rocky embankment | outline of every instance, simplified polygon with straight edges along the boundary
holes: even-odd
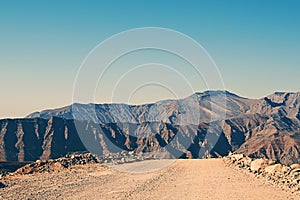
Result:
[[[69,154],[64,157],[56,159],[42,160],[38,160],[35,162],[33,162],[22,167],[17,170],[9,175],[24,174],[30,174],[39,172],[40,173],[45,172],[58,171],[69,168],[70,166],[79,165],[101,163],[101,160],[96,156],[90,153],[85,153],[87,154]]]
[[[133,152],[122,151],[117,153],[111,154],[107,154],[104,156],[99,157],[99,156],[89,153],[82,153],[78,152],[72,153],[60,158],[54,159],[42,160],[38,160],[34,162],[28,164],[20,168],[13,172],[5,171],[0,174],[0,188],[11,187],[12,185],[9,177],[14,177],[20,175],[27,175],[39,173],[41,174],[44,173],[50,174],[56,172],[54,173],[58,173],[66,170],[70,170],[73,166],[100,164],[114,165],[134,162],[147,160],[151,160],[156,157],[152,154],[137,153]]]
[[[117,153],[111,154],[107,154],[104,156],[99,157],[99,156],[89,153],[74,153],[68,154],[64,157],[58,158],[59,159],[40,160],[30,163],[22,167],[11,173],[7,172],[3,173],[2,176],[8,175],[11,176],[19,174],[20,175],[38,173],[44,173],[44,172],[48,173],[54,171],[59,171],[63,169],[67,169],[73,166],[78,165],[93,164],[97,163],[110,165],[121,164],[139,161],[154,159],[156,157],[151,154],[136,153],[132,152],[122,151]]]
[[[258,178],[262,178],[267,180],[269,182],[283,190],[290,191],[299,195],[300,195],[300,164],[293,164],[289,166],[277,163],[275,161],[263,158],[259,158],[255,159],[248,157],[242,154],[229,154],[229,155],[223,158],[223,159],[227,166],[233,167],[239,170],[243,170],[245,172],[253,175]]]

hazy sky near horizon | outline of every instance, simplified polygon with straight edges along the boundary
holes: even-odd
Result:
[[[72,97],[73,85],[76,74],[83,60],[94,47],[107,38],[113,35],[126,30],[141,27],[162,27],[176,30],[193,38],[205,48],[217,65],[221,73],[226,89],[239,95],[251,98],[259,98],[277,91],[300,91],[299,77],[300,73],[300,1],[295,0],[279,1],[274,0],[256,1],[216,1],[197,1],[123,0],[99,1],[67,0],[63,1],[57,0],[41,1],[35,0],[21,1],[0,1],[0,79],[1,83],[0,118],[13,117],[22,117],[32,112],[49,108],[60,107],[72,103]],[[140,93],[145,98],[151,100],[172,96],[169,91],[159,96],[144,91]],[[199,79],[199,90],[206,90],[203,85]],[[146,100],[140,100],[142,104]]]

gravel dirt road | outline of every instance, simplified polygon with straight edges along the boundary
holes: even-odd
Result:
[[[153,161],[147,161],[125,164],[117,166],[118,169],[96,164],[92,164],[81,166],[75,166],[68,170],[63,170],[59,172],[47,173],[39,173],[32,175],[19,175],[0,180],[8,186],[0,189],[0,195],[2,199],[106,199],[193,199],[244,199],[248,200],[255,199],[277,200],[288,199],[299,199],[299,196],[283,191],[279,188],[276,188],[268,183],[236,170],[225,166],[222,159],[209,159],[207,160],[178,160],[174,162],[169,160]],[[129,173],[134,169],[136,173]],[[158,170],[162,165],[165,168]]]

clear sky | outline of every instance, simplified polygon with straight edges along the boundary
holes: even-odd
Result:
[[[22,117],[31,112],[48,108],[60,107],[71,103],[73,84],[77,71],[82,61],[93,48],[102,41],[112,35],[132,28],[153,26],[173,29],[188,35],[197,41],[206,49],[218,66],[222,75],[226,89],[245,97],[254,98],[259,98],[277,91],[300,91],[299,77],[300,73],[300,1],[285,0],[279,1],[274,0],[222,1],[215,0],[195,1],[153,0],[149,1],[141,0],[73,1],[69,0],[29,1],[1,0],[0,5],[0,79],[1,83],[0,118],[9,117]]]

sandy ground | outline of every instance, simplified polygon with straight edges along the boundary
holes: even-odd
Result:
[[[2,181],[10,186],[0,190],[0,195],[2,199],[223,199],[264,199],[268,200],[285,199],[300,199],[300,197],[276,188],[268,183],[250,176],[231,168],[226,167],[221,159],[210,159],[208,160],[178,160],[174,162],[169,160],[157,161],[148,161],[119,165],[117,169],[97,164],[81,166],[76,166],[71,169],[47,174],[40,174],[17,176]],[[130,173],[127,171],[134,171],[139,173]],[[163,166],[162,170],[156,170]]]

